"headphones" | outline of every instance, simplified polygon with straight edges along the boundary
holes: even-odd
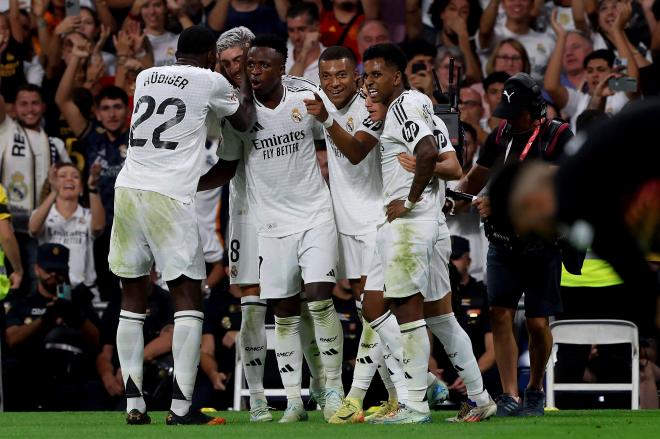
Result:
[[[534,95],[534,99],[530,105],[529,109],[532,119],[535,120],[545,118],[547,113],[547,105],[544,99],[543,99],[541,87],[531,78],[531,76],[525,73],[517,73],[508,79],[507,82],[514,82],[528,89],[531,89]]]

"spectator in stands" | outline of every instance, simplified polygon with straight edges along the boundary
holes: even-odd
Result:
[[[80,206],[79,200],[83,193],[82,173],[74,164],[60,164],[52,168],[48,183],[50,191],[41,204],[32,214],[29,223],[29,233],[37,239],[40,245],[46,243],[58,243],[68,248],[71,256],[69,262],[69,278],[73,288],[81,284],[90,289],[94,288],[96,283],[96,273],[94,261],[93,244],[96,237],[103,233],[105,225],[105,214],[97,186],[101,170],[101,165],[98,161],[92,165],[87,185],[90,209]],[[97,289],[95,301],[99,300]]]
[[[507,72],[495,72],[490,74],[483,80],[484,98],[488,107],[490,117],[482,119],[480,125],[483,131],[489,133],[498,127],[501,120],[493,115],[495,109],[500,102],[502,97],[502,92],[504,88],[504,84],[510,76]]]
[[[640,54],[640,58],[645,58],[648,46],[649,48],[650,31],[648,23],[648,19],[643,18],[644,15],[652,15],[650,8],[654,2],[645,2],[648,4],[644,8],[640,2],[633,2],[630,0],[601,0],[598,5],[597,14],[594,27],[595,32],[592,35],[595,50],[604,49],[614,50],[617,57],[624,56],[618,52],[619,48],[615,41],[616,25],[617,18],[622,12],[625,16],[626,34],[631,43],[631,48]],[[631,21],[633,15],[637,18]]]
[[[214,31],[218,33],[240,26],[245,26],[256,34],[268,34],[272,33],[284,36],[287,33],[284,24],[289,1],[282,2],[286,3],[276,9],[257,0],[217,0],[214,7],[209,13],[207,21],[209,27]]]
[[[459,100],[460,120],[465,125],[469,125],[476,130],[477,135],[474,140],[479,144],[483,144],[488,134],[481,126],[481,121],[484,114],[484,109],[481,96],[478,91],[470,87],[462,87],[459,91]]]
[[[472,39],[479,27],[479,22],[482,12],[477,0],[435,0],[431,6],[429,12],[435,28],[441,29],[436,38],[436,46],[441,47],[457,47],[465,58],[466,81],[479,82],[481,78],[481,69],[479,61],[476,55],[476,48]]]
[[[382,21],[370,19],[371,20],[365,20],[361,25],[358,32],[358,54],[360,59],[368,48],[376,44],[387,43],[391,41],[389,32]],[[362,74],[363,68],[361,61],[358,67],[358,71]]]
[[[557,20],[569,31],[577,31],[586,34],[590,33],[590,26],[588,16],[594,13],[597,8],[597,0],[554,0],[553,5],[557,15]]]
[[[77,46],[72,53],[71,61],[67,67],[57,90],[56,102],[73,133],[78,136],[80,149],[86,152],[87,165],[92,164],[98,160],[101,165],[101,172],[98,183],[98,189],[106,216],[106,231],[95,241],[97,280],[102,300],[109,300],[119,292],[118,278],[108,271],[107,256],[109,249],[109,240],[114,211],[114,183],[125,159],[128,146],[128,133],[126,126],[128,111],[128,97],[124,91],[114,86],[109,86],[102,89],[95,99],[96,105],[96,120],[87,119],[73,101],[73,91],[74,75],[79,63],[90,54]]]
[[[453,80],[455,85],[460,81],[466,80],[465,58],[459,49],[456,47],[447,46],[449,47],[442,47],[439,49],[435,59],[434,67],[443,93],[447,93],[449,88],[450,70],[450,58],[454,57],[454,65]],[[481,81],[480,75],[478,81]],[[461,76],[459,79],[459,73],[460,72]]]
[[[563,70],[560,77],[561,84],[568,88],[572,88],[581,91],[585,83],[586,73],[584,66],[584,60],[587,55],[593,51],[593,46],[591,40],[583,34],[577,31],[568,31],[566,34],[565,47],[563,52],[562,63]],[[559,41],[559,33],[556,32]],[[559,50],[556,46],[555,51]]]
[[[359,0],[332,0],[332,10],[322,10],[320,17],[320,21],[321,43],[326,47],[335,46],[344,46],[350,48],[357,57],[358,63],[362,61],[358,51],[357,37],[358,31],[365,17],[360,8]]]
[[[104,24],[101,24],[95,11],[87,7],[81,7],[80,14],[80,24],[78,31],[86,37],[93,44],[98,47],[97,52],[101,54],[101,59],[104,65],[104,72],[113,77],[116,70],[116,59],[115,55],[102,50],[110,35],[111,29]],[[111,21],[114,22],[114,18],[110,13]],[[114,27],[116,28],[116,23]]]
[[[436,47],[432,44],[424,40],[411,40],[403,43],[401,47],[406,55],[408,62],[405,72],[411,87],[431,97],[433,96],[434,84],[432,73],[434,63],[437,53]]]
[[[608,85],[608,79],[622,76],[614,68],[615,54],[607,49],[596,50],[584,58],[584,67],[586,71],[586,81],[587,92],[566,87],[561,84],[560,79],[562,60],[567,38],[567,33],[557,21],[553,14],[552,25],[557,37],[557,45],[549,63],[544,82],[545,88],[555,103],[570,119],[572,129],[575,130],[577,117],[587,108],[612,113],[618,112],[628,101],[637,97],[638,92],[611,91]],[[613,27],[613,36],[621,55],[627,62],[627,75],[638,78],[638,67],[624,31],[626,20],[625,14],[618,14]]]
[[[8,294],[10,290],[17,290],[20,286],[22,279],[24,273],[20,255],[20,250],[12,229],[11,222],[11,215],[8,208],[8,201],[6,192],[3,186],[0,184],[0,308],[3,308],[0,312],[4,312],[4,306],[2,302]],[[7,275],[8,270],[5,265],[5,254],[11,266],[11,273]],[[0,325],[0,330],[4,327]]]
[[[159,287],[156,282],[156,272],[152,270],[152,281],[147,299],[146,318],[144,322],[144,360],[146,371],[144,377],[143,389],[148,396],[147,403],[149,409],[154,410],[158,409],[165,410],[169,405],[171,394],[171,379],[169,369],[173,364],[171,352],[173,329],[173,306],[169,292]],[[124,386],[118,358],[116,343],[116,336],[121,306],[118,296],[110,302],[103,314],[100,326],[100,351],[96,358],[96,371],[104,389],[97,403],[100,403],[98,409],[118,409],[119,404],[125,404],[124,396]],[[159,372],[164,372],[165,380]]]
[[[548,33],[539,33],[529,27],[533,17],[534,4],[533,0],[501,0],[505,10],[506,18],[504,26],[496,26],[497,9],[500,4],[500,0],[492,0],[481,17],[478,39],[478,47],[482,54],[486,54],[492,51],[497,42],[506,39],[516,39],[524,46],[530,61],[532,77],[538,81],[542,80],[547,63],[554,46],[554,41]]]
[[[28,235],[28,225],[29,215],[38,205],[41,188],[48,177],[48,171],[52,165],[61,162],[68,162],[69,158],[63,142],[57,138],[47,136],[41,126],[45,109],[42,91],[39,87],[25,83],[16,90],[16,100],[14,108],[17,119],[13,120],[5,115],[4,99],[0,95],[0,163],[2,167],[2,183],[7,190],[9,201],[8,205],[17,239],[21,250],[21,255],[24,267],[33,267],[36,256],[36,242]],[[33,272],[28,272],[28,276],[23,280],[22,292],[27,295],[36,288],[36,279]]]
[[[175,17],[181,29],[184,29],[193,25],[193,23],[186,13],[185,4],[184,0],[173,0],[169,1],[163,0],[137,0],[133,5],[127,19],[124,23],[124,27],[128,26],[131,20],[139,21],[141,19],[144,26],[144,32],[148,39],[153,51],[155,66],[171,65],[176,61],[175,54],[179,35],[167,29],[168,19],[168,13]]]
[[[316,84],[319,84],[318,58],[325,47],[320,43],[319,22],[319,16],[318,9],[314,4],[307,2],[300,2],[291,6],[287,12],[287,16],[286,20],[288,36],[287,45],[288,56],[286,61],[285,70],[287,74],[304,78]]]
[[[4,98],[5,104],[13,104],[16,96],[16,92],[19,86],[26,83],[26,79],[24,71],[24,63],[29,60],[27,48],[24,44],[25,40],[25,35],[21,26],[18,0],[10,0],[8,15],[0,14],[0,93]]]
[[[509,38],[499,42],[488,58],[486,66],[486,71],[487,75],[497,72],[505,72],[511,76],[517,73],[530,73],[531,69],[531,65],[525,48],[517,39]]]
[[[470,337],[474,353],[479,365],[480,371],[484,380],[484,384],[489,393],[497,395],[502,392],[496,365],[492,331],[490,325],[488,298],[485,285],[473,277],[469,273],[471,263],[470,242],[465,238],[458,236],[452,236],[452,253],[450,257],[450,273],[452,277],[453,308],[459,322]]]
[[[69,249],[59,244],[44,244],[38,248],[37,262],[34,268],[39,280],[37,291],[29,296],[15,296],[7,315],[6,341],[9,348],[10,366],[6,372],[5,391],[7,396],[6,405],[8,409],[34,410],[38,409],[57,410],[83,409],[85,405],[82,397],[84,384],[93,368],[93,358],[98,348],[99,334],[97,324],[98,318],[91,304],[91,297],[86,290],[71,289],[68,279]],[[72,392],[76,397],[68,397]]]

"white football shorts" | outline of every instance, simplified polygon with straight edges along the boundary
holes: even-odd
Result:
[[[260,285],[261,289],[260,298],[265,299],[281,299],[291,297],[301,292],[302,282],[306,284],[320,282],[336,283],[337,251],[337,234],[334,221],[328,221],[303,232],[283,237],[268,237],[258,236]]]
[[[108,259],[111,271],[119,277],[134,278],[149,275],[155,261],[165,281],[170,281],[184,275],[191,279],[204,280],[206,276],[202,245],[199,233],[194,202],[187,204],[156,192],[119,187],[115,192],[114,208],[115,212],[111,235],[110,249]]]
[[[408,221],[396,218],[392,223],[386,222],[377,231],[377,252],[383,267],[385,282],[384,297],[389,298],[403,298],[411,296],[417,293],[427,294],[429,290],[431,256],[433,252],[433,247],[438,235],[438,223],[434,221]]]
[[[230,283],[236,285],[245,286],[259,284],[259,259],[257,229],[253,223],[230,221],[229,228],[229,244],[228,249],[229,255]]]
[[[437,240],[434,245],[430,263],[430,279],[428,291],[424,294],[426,302],[436,301],[441,299],[451,292],[451,287],[449,277],[449,263],[451,252],[451,240],[449,235],[445,237]]]
[[[376,256],[376,241],[377,233],[375,232],[363,235],[346,235],[339,232],[338,248],[339,252],[338,265],[338,279],[359,279],[363,276],[366,276],[365,291],[382,291],[384,283],[383,270],[380,261]]]

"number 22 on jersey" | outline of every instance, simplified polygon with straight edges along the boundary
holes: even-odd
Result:
[[[129,143],[131,147],[144,147],[150,139],[134,137],[134,133],[139,126],[154,115],[164,115],[168,107],[175,107],[177,111],[175,115],[158,126],[154,129],[150,140],[154,147],[158,149],[166,149],[173,150],[177,147],[179,142],[161,140],[162,133],[172,128],[182,122],[186,114],[186,105],[181,99],[172,97],[165,99],[157,106],[156,100],[152,96],[144,95],[135,103],[134,115],[138,114],[140,108],[146,105],[146,111],[139,116],[131,126],[129,137]]]

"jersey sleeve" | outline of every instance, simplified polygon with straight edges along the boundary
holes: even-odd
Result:
[[[212,73],[212,84],[211,94],[209,97],[209,107],[220,117],[225,117],[234,114],[238,109],[239,105],[238,98],[234,89],[228,81],[221,75],[217,73]]]
[[[402,144],[406,146],[411,153],[414,153],[416,147],[422,138],[429,136],[435,136],[432,130],[433,124],[430,115],[424,113],[425,110],[412,99],[402,99],[401,101],[392,106],[389,110],[392,114],[388,116],[388,123],[391,121],[395,123],[395,132],[398,131],[397,135]]]
[[[231,161],[240,160],[243,155],[243,142],[237,133],[226,123],[222,131],[222,143],[219,145],[216,153],[219,158],[226,161]]]
[[[434,133],[438,145],[440,155],[447,152],[455,152],[455,149],[452,144],[450,138],[446,124],[438,117],[434,115],[433,118],[434,126],[435,124]]]
[[[3,186],[1,184],[0,186],[0,220],[7,220],[11,219],[11,216],[8,207],[8,199],[7,194]]]
[[[365,105],[365,108],[359,112],[360,123],[355,131],[362,131],[379,140],[382,133],[384,124],[383,121],[374,121],[370,118],[370,114]]]

